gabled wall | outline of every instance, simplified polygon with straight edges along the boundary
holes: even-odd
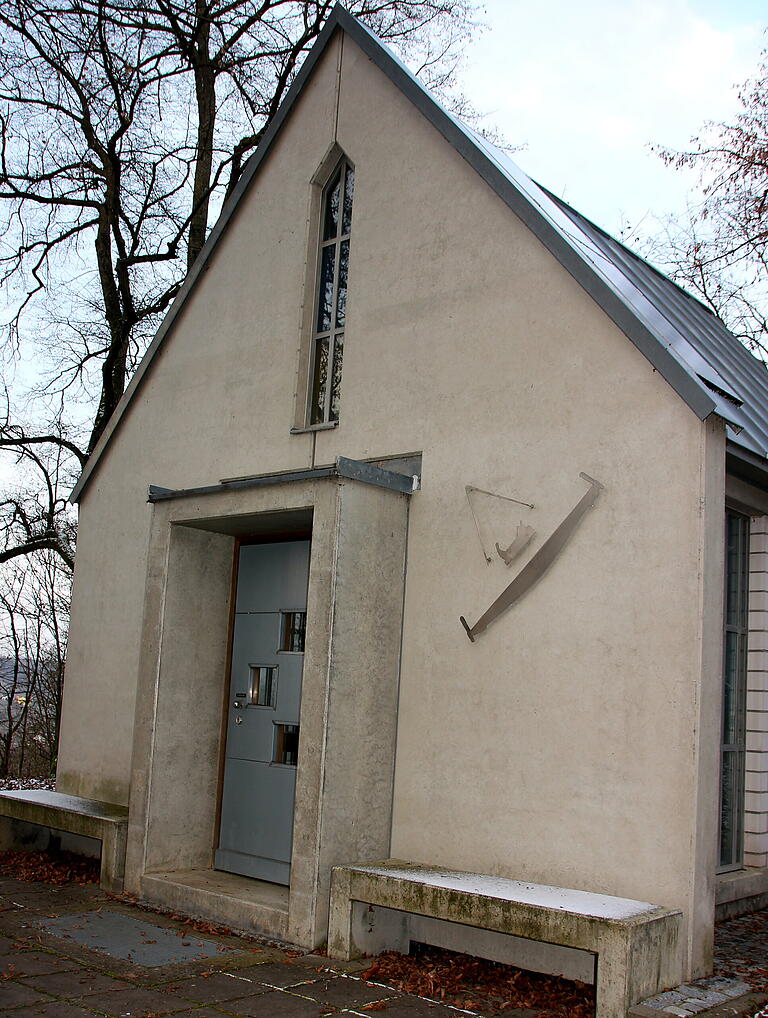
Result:
[[[311,195],[309,180],[332,143],[339,46],[332,42],[302,97],[296,118],[287,124],[262,170],[265,190],[252,189],[232,224],[228,236],[151,368],[151,375],[131,405],[80,504],[80,526],[58,777],[59,787],[75,793],[127,804],[130,776],[130,756],[151,508],[145,503],[148,483],[174,488],[216,482],[222,478],[310,465],[312,436],[291,436],[297,368],[297,347],[308,245],[307,218]]]
[[[83,499],[59,780],[65,790],[126,802],[149,515],[143,500],[146,483],[177,487],[214,483],[222,478],[331,462],[337,454],[364,459],[422,450],[423,483],[411,506],[393,818],[393,856],[654,901],[696,917],[689,928],[688,972],[705,969],[710,949],[719,695],[724,434],[720,425],[703,425],[580,287],[353,43],[336,35],[120,428]],[[340,425],[331,431],[291,436],[297,369],[301,362],[306,280],[313,278],[315,224],[307,224],[314,172],[335,143],[355,165],[356,181]],[[579,471],[597,477],[607,488],[553,568],[526,597],[471,645],[458,617],[474,622],[514,575],[497,557],[485,564],[464,493],[467,483],[535,503],[539,546],[586,490]],[[506,504],[486,503],[486,532],[508,544],[521,517]]]

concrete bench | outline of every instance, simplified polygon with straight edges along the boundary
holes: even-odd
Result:
[[[100,887],[119,894],[123,889],[125,853],[128,819],[127,807],[46,790],[0,791],[0,848],[10,848],[19,843],[16,821],[99,840],[101,845]]]
[[[363,953],[377,953],[388,948],[403,949],[392,924],[393,943],[386,944],[386,922],[378,924],[374,940],[367,939],[375,924],[365,920],[365,906],[375,906],[566,947],[591,952],[596,956],[596,1018],[625,1018],[629,1006],[681,981],[679,939],[682,913],[646,902],[431,867],[391,859],[369,864],[337,867],[332,870],[328,952],[331,957],[347,960]]]

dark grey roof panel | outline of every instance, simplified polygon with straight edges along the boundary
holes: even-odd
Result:
[[[197,283],[245,192],[251,185],[266,154],[296,102],[307,79],[334,32],[340,28],[356,42],[369,57],[540,240],[637,347],[702,421],[714,412],[728,420],[732,441],[764,460],[768,454],[768,372],[722,325],[689,295],[525,175],[507,155],[447,113],[381,41],[337,4],[317,41],[307,57],[284,102],[256,152],[248,162],[235,193],[224,208],[203,249],[148,350],[71,495],[73,502],[80,496],[188,296]]]
[[[619,266],[626,279],[652,301],[658,310],[685,340],[686,349],[681,349],[681,355],[708,385],[718,406],[717,412],[729,422],[729,441],[757,454],[764,459],[768,456],[768,367],[748,350],[711,311],[645,261],[563,202],[553,198],[583,233],[589,236],[611,262]]]

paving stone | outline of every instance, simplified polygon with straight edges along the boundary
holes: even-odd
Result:
[[[201,977],[204,972],[219,971],[219,965],[212,969],[211,958],[156,967],[146,967],[136,964],[129,960],[105,956],[103,953],[75,946],[68,949],[72,957],[86,967],[107,971],[114,977],[128,981],[133,985],[164,989],[166,985],[188,979]],[[227,956],[227,968],[229,969],[230,958]]]
[[[39,920],[38,925],[54,935],[73,940],[83,946],[148,967],[163,966],[173,963],[218,957],[223,953],[216,942],[198,937],[186,930],[153,923],[114,910],[102,909],[63,916],[57,919]]]
[[[323,978],[324,974],[294,966],[290,963],[266,964],[251,965],[248,969],[248,977],[255,982],[272,987],[283,988],[316,981]]]
[[[383,1007],[371,1012],[361,1010],[352,1013],[363,1015],[390,1018],[458,1018],[461,1012],[443,1005],[414,997],[401,997],[384,1003]],[[528,1009],[515,1009],[508,1008],[503,1013],[505,1018],[536,1018],[538,1012]]]
[[[209,976],[182,980],[175,980],[165,988],[175,994],[202,1003],[213,1003],[255,994],[269,992],[268,988],[257,983],[249,976],[237,973],[217,972]]]
[[[296,988],[296,992],[320,1003],[326,1003],[345,1008],[353,1008],[368,1003],[398,996],[397,991],[379,986],[369,984],[361,980],[342,977],[326,978],[308,985]]]
[[[107,991],[123,990],[130,987],[129,983],[91,970],[78,967],[75,971],[61,972],[56,972],[20,979],[25,983],[37,989],[57,997],[70,998],[79,998],[89,994]]]
[[[326,971],[332,968],[334,972],[339,972],[356,975],[370,967],[371,958],[361,958],[345,961],[334,959],[331,963],[326,955],[308,953],[293,960],[294,965],[312,968],[318,971]]]
[[[716,977],[697,980],[696,985],[710,991],[722,993],[729,999],[742,995],[750,991],[750,987],[742,980],[732,978]],[[765,950],[768,944],[763,944],[761,948],[761,952]],[[763,964],[765,964],[765,955],[762,954]]]
[[[53,902],[50,895],[45,888],[33,889],[26,885],[2,896],[3,905],[12,909],[38,909],[42,908],[48,911],[53,911]]]
[[[72,959],[59,957],[50,953],[28,950],[17,950],[0,956],[0,976],[12,969],[14,977],[37,975],[53,972],[60,972],[76,970],[80,967]]]
[[[702,999],[707,993],[712,991],[700,986],[695,983],[685,983],[678,985],[675,989],[686,997],[698,999]]]
[[[713,991],[707,991],[707,992],[695,994],[689,994],[686,998],[686,1006],[692,1002],[698,1003],[701,1009],[714,1006],[718,1004],[724,1003],[731,998],[725,994]]]
[[[265,994],[228,1002],[219,1006],[222,1011],[247,1018],[319,1018],[323,1015],[338,1013],[337,1009],[331,1005],[322,1005],[292,993],[277,991],[272,991]]]
[[[730,985],[727,989],[723,988],[721,992],[726,993],[729,999],[747,994],[751,992],[753,988],[746,982],[739,980],[732,980]],[[766,958],[768,955],[768,943],[764,943],[763,946],[762,967],[764,968],[766,964]]]
[[[65,1001],[54,1001],[49,1004],[20,1011],[18,1018],[95,1018],[94,1013],[84,1009],[80,1005]]]
[[[642,1007],[675,1015],[696,1015],[750,992],[750,987],[742,981],[723,977],[712,977],[680,985],[672,989],[641,1002]],[[645,1012],[637,1011],[638,1015]]]
[[[103,1012],[108,1015],[117,1017],[142,1015],[146,1012],[158,1015],[163,1015],[173,1011],[189,1009],[189,1000],[170,993],[133,986],[126,990],[98,993],[84,997],[79,1002],[82,1006]]]
[[[643,1001],[642,1003],[649,1007],[661,1010],[668,1009],[670,1006],[681,1005],[685,999],[684,995],[676,990],[669,990],[654,996]]]
[[[174,1012],[171,1018],[225,1018],[225,1013],[217,1009],[209,1006],[202,1005],[192,1010],[187,1010],[180,1012]]]
[[[5,1015],[9,1009],[21,1007],[31,1004],[40,1003],[51,1000],[50,998],[28,986],[14,981],[4,981],[2,987],[2,995],[0,995],[0,1015]]]

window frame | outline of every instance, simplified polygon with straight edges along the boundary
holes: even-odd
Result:
[[[355,168],[350,159],[343,153],[334,162],[332,171],[328,176],[320,194],[319,213],[316,222],[317,250],[309,341],[310,347],[307,368],[307,397],[303,427],[296,431],[328,429],[338,427],[340,413],[333,414],[334,385],[333,381],[338,345],[343,355],[343,347],[346,336],[346,309],[348,286],[349,253],[347,257],[347,283],[344,300],[344,317],[342,324],[338,325],[339,282],[341,274],[341,250],[345,241],[351,251],[352,202],[354,198]],[[322,280],[324,250],[334,247],[333,270],[329,329],[318,328],[321,303],[323,299]],[[323,238],[328,202],[338,181],[340,188],[337,228],[334,237]],[[324,340],[327,344],[328,350],[325,374],[322,413],[316,417],[315,412],[319,386],[316,375],[318,350]],[[348,231],[344,231],[344,206],[347,183],[350,174],[352,181]],[[338,388],[340,393],[341,378],[339,374]]]
[[[751,517],[744,512],[730,505],[725,506],[725,552],[723,626],[723,661],[722,684],[723,709],[720,739],[720,750],[718,830],[718,873],[734,872],[743,868],[744,852],[746,754],[746,702],[748,679],[750,557],[750,539]],[[728,536],[730,519],[739,520],[741,530],[736,554],[738,573],[735,590],[735,603],[730,605],[729,577],[730,551]],[[727,687],[728,649],[729,635],[735,643],[735,668],[731,698],[731,712],[728,714]],[[731,796],[732,802],[728,805],[730,824],[725,824],[724,809],[725,757],[733,761]],[[729,621],[729,607],[735,618]],[[731,738],[725,738],[729,730],[733,733]]]

